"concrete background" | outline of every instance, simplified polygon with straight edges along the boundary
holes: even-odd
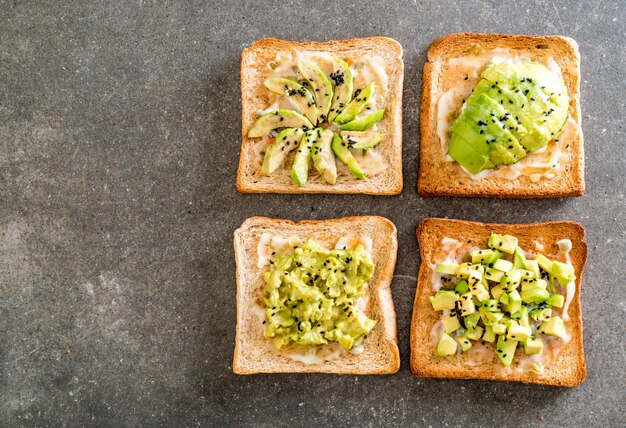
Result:
[[[624,426],[626,352],[624,346],[626,300],[622,268],[625,262],[624,204],[625,31],[626,7],[623,2],[527,1],[510,4],[473,1],[394,1],[224,2],[91,1],[87,2],[0,1],[0,426],[317,426],[321,425],[516,426]],[[414,231],[419,220],[430,215],[485,221],[516,222],[568,219],[580,221],[587,228],[590,255],[582,292],[588,379],[578,390],[480,381],[417,379],[408,371],[408,328],[419,258]],[[582,57],[582,105],[585,137],[587,194],[581,198],[521,201],[425,199],[416,196],[419,106],[425,50],[439,35],[463,30],[471,31],[569,35],[579,41]],[[234,190],[240,138],[239,60],[242,48],[265,36],[306,41],[388,35],[403,44],[406,69],[404,93],[404,192],[398,197],[241,195]],[[235,271],[231,234],[250,215],[264,215],[294,219],[325,218],[374,213],[391,219],[398,228],[400,245],[393,293],[397,311],[402,368],[396,376],[284,375],[237,377],[231,367],[235,328]]]

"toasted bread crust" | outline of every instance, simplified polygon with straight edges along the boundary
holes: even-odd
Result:
[[[301,42],[285,41],[269,38],[259,40],[242,51],[241,74],[242,108],[242,142],[237,179],[237,190],[242,193],[287,193],[291,194],[314,193],[392,195],[399,194],[402,190],[402,101],[403,73],[402,48],[397,41],[386,37],[371,37],[365,38],[323,42]],[[380,55],[387,61],[385,69],[389,79],[388,100],[382,107],[388,109],[379,124],[380,130],[385,137],[376,149],[385,160],[388,166],[386,170],[379,174],[360,181],[351,176],[340,176],[334,185],[326,184],[314,170],[310,170],[310,179],[302,188],[292,182],[287,171],[277,171],[269,177],[262,175],[260,169],[256,168],[253,147],[257,140],[247,138],[247,131],[257,118],[256,110],[267,108],[267,91],[262,83],[268,76],[267,63],[274,59],[278,52],[289,51],[321,51],[346,56],[370,53]]]
[[[397,232],[393,223],[382,217],[370,216],[322,220],[307,220],[296,222],[288,220],[253,217],[246,220],[234,233],[234,242],[237,271],[237,317],[236,338],[233,363],[233,371],[238,374],[273,373],[325,373],[348,374],[386,374],[398,372],[400,365],[400,358],[397,342],[396,317],[391,292],[391,285],[397,255]],[[332,245],[342,236],[368,235],[373,239],[372,256],[375,266],[374,275],[369,282],[368,291],[370,298],[370,315],[379,322],[365,339],[365,351],[359,355],[345,354],[336,359],[320,364],[309,365],[284,357],[263,335],[263,328],[250,316],[251,306],[265,285],[262,272],[256,265],[258,239],[263,232],[272,232],[289,236],[296,236],[302,239],[312,238],[321,243]]]
[[[587,247],[584,228],[578,223],[566,221],[524,224],[490,224],[448,219],[428,218],[420,222],[417,231],[421,260],[411,326],[410,344],[411,348],[410,364],[412,372],[418,377],[430,377],[508,381],[573,387],[581,384],[586,376],[586,364],[584,359],[582,314],[580,300],[581,284],[587,256]],[[542,375],[534,375],[526,370],[517,371],[518,356],[514,361],[510,370],[503,370],[495,355],[490,360],[478,365],[468,363],[470,352],[452,357],[440,357],[435,354],[436,344],[432,343],[431,329],[441,316],[434,311],[428,297],[433,294],[431,266],[441,260],[441,240],[446,237],[484,247],[491,232],[515,235],[519,239],[521,248],[532,249],[534,241],[540,241],[545,247],[542,253],[548,257],[555,257],[557,253],[556,241],[564,238],[571,239],[573,246],[570,255],[577,277],[576,282],[576,292],[568,311],[570,318],[565,324],[572,338],[557,355],[545,355],[543,362],[545,369]]]
[[[585,190],[584,175],[584,149],[581,125],[580,96],[580,57],[577,43],[571,38],[560,36],[542,36],[464,33],[457,33],[443,36],[432,43],[427,52],[428,60],[424,65],[422,99],[420,110],[420,167],[418,183],[418,191],[421,196],[442,196],[508,198],[547,198],[583,195]],[[477,43],[485,50],[500,48],[529,52],[533,59],[552,56],[561,69],[571,100],[570,113],[579,130],[567,143],[570,156],[563,164],[558,175],[551,179],[534,182],[528,176],[521,176],[514,180],[494,177],[475,180],[465,174],[459,175],[460,167],[456,162],[449,162],[441,152],[439,137],[437,133],[437,105],[441,92],[440,79],[447,59],[469,54]]]

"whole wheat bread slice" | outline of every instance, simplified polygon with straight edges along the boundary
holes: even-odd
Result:
[[[309,220],[297,222],[261,217],[248,218],[234,234],[234,242],[237,270],[237,321],[233,371],[238,374],[304,372],[362,374],[384,374],[397,372],[400,365],[396,334],[396,317],[390,289],[395,266],[397,249],[397,232],[395,226],[387,219],[375,216],[364,216],[325,220]],[[364,351],[356,356],[344,351],[339,358],[319,364],[306,364],[289,358],[275,348],[271,340],[264,338],[264,327],[254,310],[265,287],[263,273],[267,268],[257,268],[257,249],[261,235],[266,232],[286,237],[295,237],[303,241],[312,239],[328,248],[333,248],[339,238],[346,236],[350,237],[369,236],[372,240],[372,258],[376,268],[368,284],[369,306],[366,311],[369,317],[376,320],[377,324],[364,341]]]
[[[410,363],[412,372],[418,377],[429,377],[509,381],[564,386],[577,386],[585,380],[586,372],[583,345],[583,327],[581,314],[580,289],[587,256],[587,247],[584,228],[578,223],[566,221],[526,224],[489,224],[448,219],[428,218],[420,222],[417,231],[421,260],[411,326],[410,346],[411,350]],[[532,374],[527,370],[516,372],[522,350],[518,349],[509,371],[504,368],[493,351],[477,365],[472,365],[472,350],[452,357],[442,357],[435,355],[436,345],[431,336],[431,330],[442,314],[434,311],[429,299],[434,293],[432,282],[433,266],[442,261],[446,254],[442,246],[442,239],[446,237],[481,248],[486,248],[488,238],[492,232],[513,235],[519,239],[519,247],[536,251],[534,241],[540,242],[545,248],[540,252],[550,258],[557,258],[557,241],[566,238],[572,241],[571,259],[576,275],[576,292],[568,311],[569,319],[565,324],[571,339],[557,356],[544,354],[543,363],[545,367],[543,374]]]
[[[427,52],[428,59],[424,66],[422,100],[420,111],[420,166],[418,184],[418,193],[423,196],[445,196],[511,198],[546,198],[583,195],[585,189],[584,176],[584,154],[580,105],[580,57],[577,43],[572,39],[560,36],[540,36],[464,33],[457,33],[444,36],[432,43]],[[574,134],[558,141],[559,147],[567,156],[563,159],[555,177],[534,182],[527,176],[521,176],[513,180],[495,177],[476,180],[462,172],[458,163],[446,161],[437,132],[437,112],[439,97],[455,82],[450,82],[447,63],[449,59],[469,55],[478,44],[483,51],[498,49],[509,49],[514,53],[525,53],[534,61],[542,62],[551,56],[561,70],[570,98],[570,116],[577,125]]]
[[[370,37],[357,39],[322,42],[309,42],[303,43],[266,38],[258,41],[248,48],[243,49],[241,67],[242,116],[242,141],[237,180],[237,190],[243,193],[329,193],[387,195],[399,194],[402,189],[402,104],[403,72],[402,49],[399,43],[392,39],[384,37]],[[363,180],[358,180],[350,174],[340,175],[334,185],[326,183],[313,168],[309,170],[309,179],[305,186],[300,187],[293,183],[290,177],[291,157],[287,158],[283,165],[270,176],[263,175],[255,146],[259,140],[247,138],[248,130],[258,117],[257,110],[263,110],[269,106],[269,90],[262,84],[271,74],[267,64],[276,58],[276,54],[284,51],[319,52],[327,52],[342,58],[369,55],[378,55],[384,59],[388,83],[387,97],[377,108],[386,108],[385,115],[379,123],[379,130],[383,135],[383,140],[375,149],[382,157],[388,166],[383,172]]]

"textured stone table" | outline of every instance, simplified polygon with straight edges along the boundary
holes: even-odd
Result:
[[[0,2],[0,426],[46,426],[347,425],[395,425],[623,426],[625,400],[624,349],[626,297],[622,270],[625,263],[624,180],[625,176],[624,133],[625,6],[623,2],[518,2],[513,6],[482,1],[467,2],[337,1],[256,3],[216,2],[169,2],[163,5],[140,0],[116,2]],[[485,221],[520,222],[566,219],[581,221],[587,229],[590,254],[582,291],[588,378],[579,389],[566,389],[491,382],[417,379],[408,371],[408,329],[419,259],[414,231],[419,220],[430,215]],[[422,199],[416,193],[421,72],[427,46],[441,34],[462,31],[565,34],[579,41],[582,57],[582,103],[586,156],[587,195],[577,199],[510,201],[470,199]],[[245,378],[233,375],[231,365],[235,328],[235,271],[231,234],[248,216],[261,215],[298,219],[335,217],[355,214],[377,214],[390,218],[398,228],[400,245],[393,294],[397,311],[402,369],[394,376],[263,375]],[[263,36],[302,40],[323,40],[387,34],[404,46],[404,192],[398,197],[241,195],[234,188],[240,136],[239,62],[241,49]]]

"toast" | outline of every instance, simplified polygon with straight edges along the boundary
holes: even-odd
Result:
[[[237,374],[272,373],[303,373],[384,374],[398,372],[400,360],[396,334],[396,317],[390,289],[396,260],[397,246],[397,232],[395,226],[387,219],[375,216],[365,216],[326,220],[307,220],[298,222],[260,217],[248,218],[234,234],[234,241],[237,275],[237,320],[233,370]],[[311,239],[331,249],[340,237],[369,236],[372,240],[372,258],[375,268],[367,289],[369,301],[366,313],[378,322],[364,340],[364,351],[357,355],[343,351],[339,357],[322,363],[306,364],[287,357],[283,349],[277,350],[271,340],[264,337],[263,312],[259,318],[259,298],[265,286],[263,273],[267,268],[257,268],[257,249],[261,235],[266,231],[303,240]]]
[[[580,224],[568,221],[525,224],[489,224],[447,219],[427,218],[420,222],[417,231],[421,260],[411,326],[410,346],[411,350],[410,363],[412,372],[419,377],[427,377],[498,380],[562,386],[577,386],[585,380],[586,372],[583,345],[583,330],[580,299],[581,284],[587,256],[587,247],[584,229]],[[542,374],[535,374],[525,369],[524,364],[519,358],[523,351],[519,348],[510,368],[502,367],[494,351],[483,354],[479,362],[472,358],[472,351],[449,357],[436,356],[435,349],[437,345],[431,331],[441,315],[434,311],[428,297],[434,294],[432,283],[433,269],[445,256],[445,250],[442,246],[442,239],[448,237],[464,243],[458,250],[473,246],[483,248],[491,232],[517,236],[521,247],[536,250],[536,240],[542,253],[550,258],[557,255],[556,241],[566,238],[572,241],[570,256],[577,276],[575,294],[568,311],[569,319],[565,324],[571,339],[558,353],[544,351],[543,362],[545,368]]]
[[[299,43],[268,38],[260,40],[243,50],[241,68],[242,114],[242,141],[237,180],[237,190],[242,193],[327,193],[350,194],[396,195],[402,191],[402,104],[403,72],[402,47],[394,40],[383,36],[357,39],[336,41]],[[294,153],[290,153],[284,163],[269,176],[262,174],[261,169],[263,141],[256,138],[248,138],[248,130],[259,116],[258,112],[269,107],[270,91],[262,84],[270,75],[272,71],[268,64],[276,59],[277,53],[291,53],[325,52],[344,59],[356,57],[379,56],[384,62],[384,69],[387,76],[387,88],[384,94],[380,93],[382,100],[377,108],[387,108],[384,116],[378,124],[378,132],[383,133],[383,140],[375,149],[387,166],[383,171],[359,181],[346,170],[339,173],[335,184],[327,184],[314,168],[310,168],[308,180],[301,188],[290,179],[290,170]]]
[[[559,36],[536,36],[468,33],[457,33],[443,36],[431,44],[427,52],[427,61],[424,66],[422,100],[420,111],[420,166],[417,192],[422,196],[443,196],[509,198],[547,198],[582,195],[585,190],[583,137],[581,128],[580,93],[580,57],[577,43],[570,38]],[[463,171],[460,165],[447,156],[449,132],[445,124],[451,122],[460,108],[462,101],[461,96],[445,98],[442,107],[449,101],[451,114],[440,119],[438,112],[440,98],[453,88],[458,88],[459,82],[471,89],[479,81],[480,69],[468,76],[461,68],[449,66],[451,61],[476,53],[479,48],[479,56],[521,55],[525,59],[542,63],[550,67],[559,66],[570,97],[570,109],[568,121],[562,131],[556,138],[553,148],[560,151],[561,155],[556,168],[549,168],[553,161],[537,157],[542,155],[532,153],[520,162],[548,165],[540,170],[543,175],[534,175],[531,169],[516,178],[516,172],[509,166],[500,167],[497,172],[478,179]]]

